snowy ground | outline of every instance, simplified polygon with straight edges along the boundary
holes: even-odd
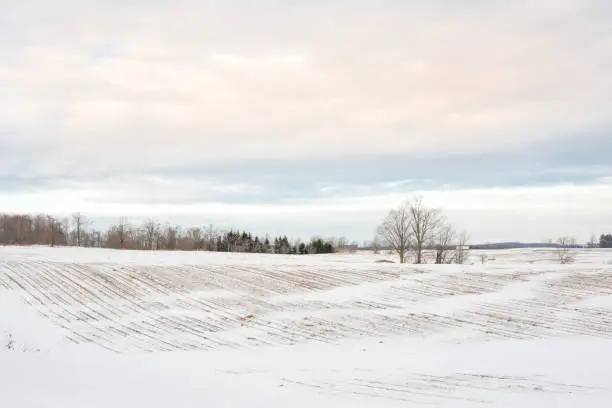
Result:
[[[487,251],[489,260],[482,265],[479,251],[471,253],[473,265],[418,266],[374,263],[378,259],[394,259],[391,255],[366,253],[318,256],[294,256],[199,253],[140,252],[38,247],[26,248],[0,247],[0,407],[203,407],[395,407],[418,406],[467,407],[493,406],[514,407],[612,407],[612,251],[579,249],[575,265],[556,265],[551,250]]]

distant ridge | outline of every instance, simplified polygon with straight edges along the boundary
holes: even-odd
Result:
[[[561,245],[554,243],[533,243],[511,242],[502,242],[498,243],[494,243],[478,244],[470,245],[470,249],[503,249],[526,248],[557,248]],[[586,245],[577,244],[572,246],[576,248],[582,248]]]
[[[558,248],[562,245],[555,243],[535,243],[513,242],[494,242],[496,243],[472,244],[468,245],[469,249],[480,250],[498,250],[509,249],[532,248]],[[576,244],[574,245],[569,245],[566,247],[577,248],[588,248],[588,245],[580,244]],[[358,248],[364,250],[371,250],[373,249],[371,245],[366,245]],[[389,250],[390,248],[382,246],[377,249],[382,250]]]

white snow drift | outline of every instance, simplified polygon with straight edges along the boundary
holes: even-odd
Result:
[[[330,407],[483,406],[568,407],[573,406],[608,407],[612,398],[612,280],[611,252],[582,250],[575,265],[556,265],[549,250],[491,251],[488,263],[480,264],[480,254],[473,253],[474,265],[402,265],[373,263],[386,255],[279,256],[246,254],[138,252],[84,249],[0,247],[0,406],[13,407],[199,407],[203,406]]]

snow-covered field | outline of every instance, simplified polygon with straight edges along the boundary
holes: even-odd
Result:
[[[396,407],[419,406],[466,407],[612,407],[612,251],[578,250],[575,265],[558,265],[551,249],[487,251],[488,261],[481,265],[481,252],[472,251],[470,265],[406,265],[375,263],[379,259],[394,259],[392,255],[364,253],[315,256],[294,256],[181,252],[136,252],[72,248],[0,247],[0,407],[312,407]]]

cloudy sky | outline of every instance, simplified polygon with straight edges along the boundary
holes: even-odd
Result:
[[[442,207],[458,228],[467,228],[474,242],[516,240],[537,241],[569,234],[586,241],[591,233],[612,232],[612,4],[607,0],[426,1],[398,0],[261,1],[217,0],[110,0],[0,1],[0,211],[66,213],[80,211],[103,223],[120,216],[147,217],[189,225],[229,225],[264,233],[285,232],[293,236],[343,236],[358,240],[371,239],[376,226],[389,209],[417,193],[433,206]]]

